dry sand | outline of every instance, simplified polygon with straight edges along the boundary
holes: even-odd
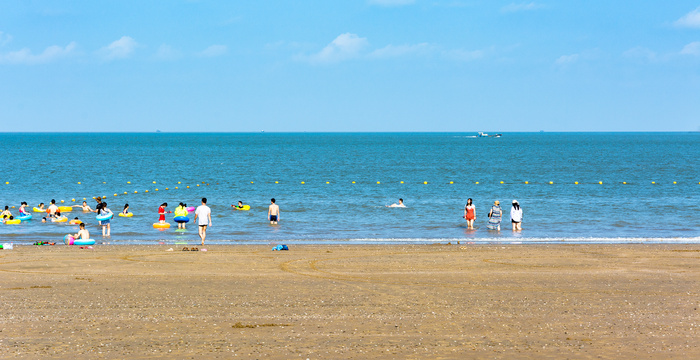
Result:
[[[696,245],[396,245],[388,246],[294,246],[286,252],[271,252],[269,246],[210,246],[208,252],[164,251],[171,246],[97,246],[92,251],[66,246],[42,247],[20,246],[0,252],[0,358],[146,358],[241,358],[322,359],[571,358],[631,359],[646,358],[699,358],[700,300],[700,246]]]

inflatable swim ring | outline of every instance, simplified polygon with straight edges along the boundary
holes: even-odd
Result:
[[[36,207],[33,207],[33,211],[36,212],[44,212],[47,210],[42,210]]]
[[[109,214],[97,215],[96,218],[99,222],[100,221],[108,220],[112,218],[113,217],[113,213],[107,213]]]
[[[119,215],[121,217],[132,217],[133,215],[133,213],[129,212],[126,214],[120,212]]]
[[[244,205],[240,208],[236,206],[234,206],[235,211],[236,210],[240,210],[247,211],[251,209],[250,205]]]
[[[71,235],[69,234],[64,236],[64,244],[67,245],[93,245],[95,244],[95,240],[91,239],[76,239]]]
[[[189,212],[191,212],[195,211],[195,207],[188,207],[185,209]]]
[[[153,227],[159,229],[166,229],[170,228],[171,225],[168,223],[162,223],[158,222],[153,224]]]
[[[19,219],[12,219],[14,220],[9,220],[5,221],[5,224],[20,224],[21,222],[21,220]]]
[[[33,219],[31,214],[27,214],[25,215],[21,215],[16,218],[20,220],[22,221],[25,221]]]
[[[189,222],[190,219],[186,216],[177,216],[173,218],[174,221],[178,223],[185,223]]]
[[[62,216],[58,218],[52,218],[51,221],[54,222],[58,222],[60,223],[69,221],[68,220],[68,218],[64,216]]]
[[[69,224],[74,225],[78,225],[82,223],[82,221],[74,219],[69,221]]]
[[[74,209],[70,206],[61,206],[57,209],[59,209],[59,211],[63,213],[64,212],[69,212],[73,210]]]

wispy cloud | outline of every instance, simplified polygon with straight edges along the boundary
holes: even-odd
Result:
[[[558,58],[555,60],[555,64],[560,65],[564,65],[573,63],[579,60],[580,56],[579,54],[570,54],[568,55],[563,55]]]
[[[129,57],[135,50],[138,46],[138,43],[132,38],[128,36],[122,36],[121,38],[113,42],[107,46],[99,50],[99,53],[107,60],[121,59]]]
[[[368,57],[373,58],[389,58],[398,57],[415,54],[426,54],[430,52],[433,48],[427,43],[419,43],[421,44],[403,45],[391,45],[391,44],[379,49],[377,49],[368,54]]]
[[[474,50],[454,49],[442,51],[442,56],[447,59],[455,61],[471,61],[479,59],[484,57],[484,50]]]
[[[178,59],[182,57],[182,53],[178,50],[169,45],[165,44],[161,44],[156,52],[155,57],[158,60],[162,60],[167,61],[174,60]]]
[[[680,54],[685,55],[689,55],[700,56],[700,41],[696,41],[688,44],[680,51]]]
[[[69,56],[76,50],[77,45],[74,41],[63,47],[55,45],[47,47],[41,54],[33,54],[30,49],[26,48],[16,51],[10,52],[6,54],[0,54],[0,63],[15,64],[41,64],[50,62]]]
[[[635,47],[624,52],[623,55],[630,58],[634,58],[646,60],[651,61],[656,61],[659,59],[657,53],[647,48],[643,47]]]
[[[0,46],[3,46],[7,44],[12,41],[12,36],[1,31],[0,32]]]
[[[396,6],[402,6],[411,4],[415,2],[415,0],[368,0],[368,3],[372,5],[387,6],[387,7]]]
[[[533,2],[528,3],[512,3],[501,8],[501,12],[508,13],[524,11],[529,11],[543,8],[546,7],[542,4],[540,4]]]
[[[676,21],[674,23],[676,26],[681,27],[696,28],[700,28],[700,6],[680,18]]]
[[[360,37],[356,34],[349,33],[345,33],[338,36],[329,44],[323,48],[320,52],[307,56],[302,56],[301,59],[306,60],[312,63],[333,63],[354,58],[359,57],[364,50],[369,44],[366,38]]]
[[[216,44],[208,47],[202,51],[196,54],[199,56],[202,57],[213,57],[220,56],[226,53],[228,49],[229,48],[225,45],[220,45]]]

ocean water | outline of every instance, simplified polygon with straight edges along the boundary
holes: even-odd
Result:
[[[105,196],[109,207],[116,213],[128,202],[135,217],[112,219],[112,237],[102,238],[94,215],[75,211],[66,215],[86,221],[94,239],[114,244],[198,241],[196,227],[191,221],[185,233],[176,232],[171,213],[167,217],[174,227],[164,231],[153,229],[159,203],[167,202],[171,211],[181,201],[196,207],[201,197],[208,197],[214,223],[207,234],[210,243],[380,243],[453,241],[476,242],[645,242],[700,242],[700,133],[504,133],[502,138],[478,138],[472,133],[282,133],[206,134],[151,133],[125,134],[42,134],[19,134],[0,134],[0,149],[4,159],[0,174],[0,205],[15,206],[14,215],[22,200],[32,206],[55,199],[63,205],[79,204],[85,198],[94,208],[93,196]],[[42,223],[36,212],[34,219],[18,225],[0,225],[0,241],[22,244],[37,241],[59,241],[64,234],[78,232],[75,225]],[[486,231],[487,213],[494,200],[500,200],[505,213],[501,232]],[[524,212],[523,232],[515,233],[510,229],[509,212],[511,200],[518,199]],[[477,211],[476,230],[468,230],[462,215],[466,198],[473,198]],[[281,224],[272,227],[266,219],[267,206],[273,196],[281,208]],[[252,206],[250,211],[232,211],[230,205],[240,200]],[[408,208],[386,208],[403,197]]]

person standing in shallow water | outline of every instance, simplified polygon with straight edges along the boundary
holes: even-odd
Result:
[[[497,199],[489,212],[489,220],[487,226],[488,230],[496,230],[500,231],[500,226],[502,218],[502,210],[500,206],[500,203]]]
[[[278,224],[280,213],[279,207],[276,203],[276,202],[275,198],[272,198],[268,210],[268,220],[271,222],[269,223],[274,225]]]
[[[206,237],[206,232],[207,228],[211,226],[211,209],[207,205],[207,198],[201,198],[201,205],[196,208],[194,221],[198,220],[199,234],[201,240],[201,244],[203,247]]]
[[[510,215],[511,215],[512,229],[514,231],[521,231],[522,229],[521,224],[522,226],[523,213],[517,200],[513,200],[512,203],[512,207]]]
[[[476,211],[471,198],[468,198],[466,206],[465,204],[464,215],[465,220],[466,218],[468,229],[474,229],[474,222],[476,218]]]

